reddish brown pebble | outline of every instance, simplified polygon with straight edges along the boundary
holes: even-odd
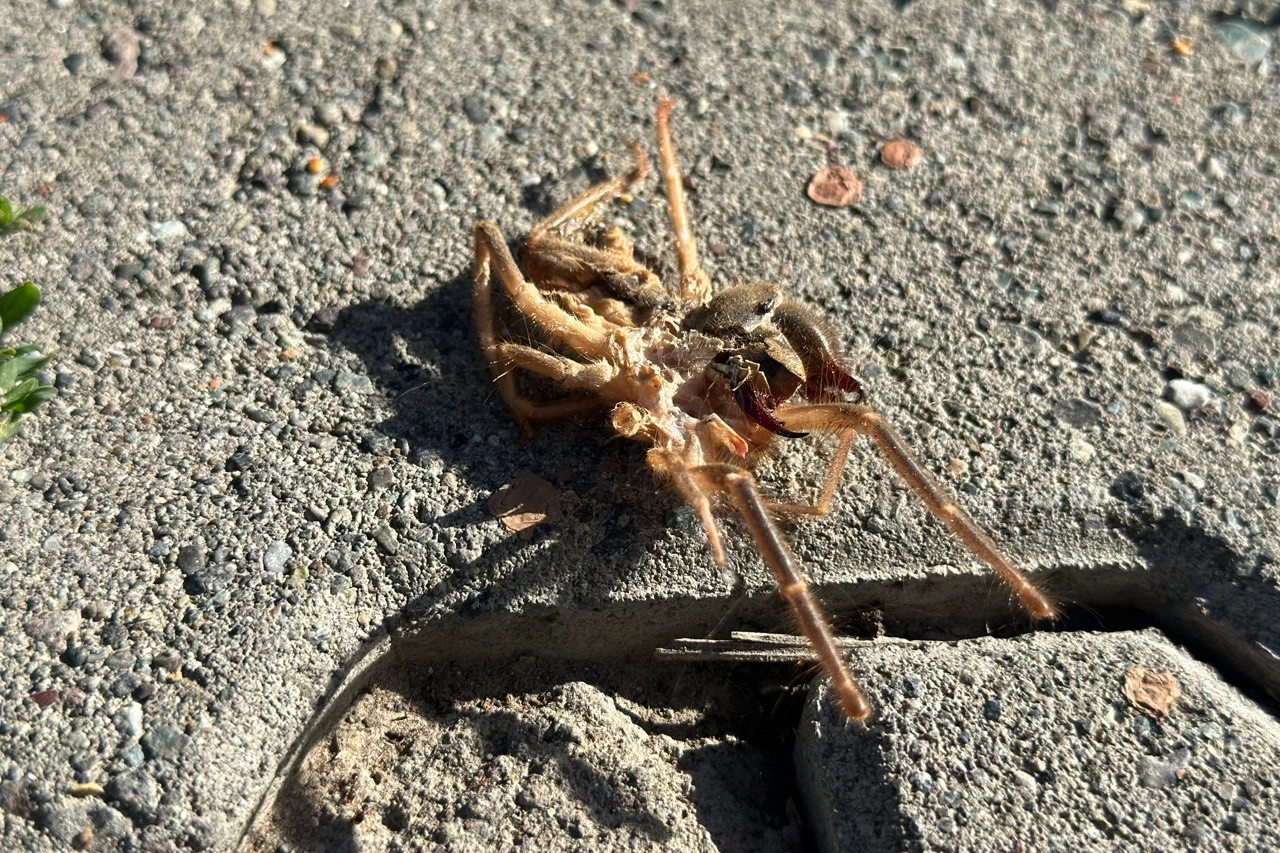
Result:
[[[306,164],[306,170],[310,173],[314,174],[320,172],[324,167],[324,163],[322,159],[318,157],[310,157]]]
[[[61,697],[57,690],[45,690],[32,693],[30,697],[35,704],[41,708],[47,707],[55,702]]]
[[[1194,51],[1192,43],[1187,40],[1179,38],[1172,41],[1170,46],[1174,53],[1184,57],[1192,55]]]
[[[908,169],[914,167],[923,159],[923,155],[919,147],[904,139],[895,139],[886,143],[881,150],[881,159],[885,166],[895,169]]]
[[[333,174],[328,174],[319,183],[319,187],[322,189],[330,189],[336,186],[340,182],[337,176]]]
[[[845,167],[837,165],[830,165],[818,171],[811,179],[805,192],[812,201],[821,205],[833,207],[847,207],[857,203],[862,196],[862,184],[855,174]]]

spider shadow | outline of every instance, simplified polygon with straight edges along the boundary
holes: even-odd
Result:
[[[457,549],[446,558],[450,571],[443,584],[405,604],[407,615],[431,613],[442,589],[475,588],[456,611],[463,615],[507,610],[534,587],[568,589],[578,587],[589,567],[592,586],[609,588],[628,575],[652,548],[652,531],[666,529],[669,514],[680,504],[655,485],[639,445],[619,440],[603,427],[603,416],[549,425],[525,442],[497,392],[479,350],[473,329],[469,270],[430,289],[418,303],[408,308],[372,299],[342,309],[329,336],[330,344],[359,355],[372,382],[392,400],[393,413],[373,428],[418,465],[463,479],[460,490],[442,484],[439,491],[471,492],[479,497],[422,522],[439,538],[471,545]],[[520,535],[496,528],[486,504],[488,497],[524,467],[561,486],[566,518],[557,525],[541,525]]]

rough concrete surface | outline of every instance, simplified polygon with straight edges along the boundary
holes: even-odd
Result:
[[[857,654],[857,669],[884,686],[880,719],[866,728],[847,726],[822,690],[814,691],[797,739],[797,776],[823,848],[861,851],[962,850],[1273,850],[1280,846],[1280,828],[1274,818],[1280,808],[1275,762],[1280,745],[1280,724],[1204,666],[1168,642],[1157,630],[1143,632],[1038,634],[1007,640],[983,638],[952,643],[869,644]],[[1144,707],[1125,693],[1126,675],[1140,668],[1174,676],[1168,703]]]
[[[254,820],[287,828],[289,815],[348,815],[291,782],[313,744],[362,742],[339,727],[349,701],[390,702],[393,662],[463,670],[460,704],[416,702],[425,742],[456,724],[459,747],[416,765],[442,775],[436,820],[460,850],[485,842],[466,821],[488,821],[543,848],[573,848],[586,832],[697,849],[734,845],[706,816],[765,796],[681,763],[691,751],[738,780],[754,771],[725,715],[762,715],[784,730],[795,722],[760,701],[669,700],[687,726],[662,743],[662,682],[685,670],[648,656],[671,638],[785,624],[768,575],[733,525],[731,572],[716,571],[686,510],[645,472],[642,452],[591,421],[547,429],[525,445],[492,390],[469,325],[468,280],[472,223],[490,217],[514,239],[558,202],[629,162],[624,141],[651,143],[656,91],[679,98],[675,127],[701,249],[715,282],[773,279],[826,314],[877,402],[969,511],[1073,613],[1065,628],[1157,626],[1247,691],[1226,690],[1212,670],[1186,665],[1198,704],[1151,735],[1174,752],[1189,720],[1262,719],[1280,685],[1280,522],[1277,163],[1280,123],[1273,6],[1192,3],[989,4],[643,3],[228,2],[190,5],[57,1],[6,5],[0,25],[0,195],[51,209],[37,229],[0,240],[0,284],[36,280],[47,302],[15,335],[57,353],[48,373],[59,391],[0,452],[1,805],[6,849],[232,850]],[[1005,593],[866,452],[846,475],[836,513],[793,529],[791,540],[838,619],[870,606],[887,635],[945,641],[1018,625]],[[869,768],[832,769],[791,808],[773,802],[759,837],[837,839],[811,806],[862,784],[879,792],[887,836],[926,850],[960,843],[937,833],[937,801],[906,796],[912,773],[894,752]],[[517,731],[504,778],[482,768],[480,730],[496,725],[467,704],[485,696],[535,727],[558,714],[587,734],[559,749],[544,792],[566,817],[514,822],[515,801],[468,789],[455,775],[501,778],[493,792],[518,794],[531,761]],[[1032,797],[1041,847],[1115,843],[1150,791],[1120,782],[1133,768],[1098,765],[1108,822],[1083,827]],[[999,657],[1038,642],[1072,644],[1060,663],[1081,702],[1113,702],[1113,669],[1134,647],[1088,633],[1072,639],[983,641]],[[490,515],[487,499],[526,467],[558,486],[563,519],[517,536]],[[573,665],[504,694],[485,679],[563,659],[628,660],[659,684],[640,701]],[[664,275],[673,271],[659,188],[651,179],[617,215]],[[759,471],[770,491],[811,494],[826,456],[812,441],[787,443]],[[855,170],[866,188],[852,209],[819,208],[803,196],[809,176],[833,160]],[[872,666],[859,668],[884,719],[856,737],[880,743],[900,717],[894,680]],[[1227,777],[1190,772],[1164,795],[1201,809]],[[924,160],[901,172],[881,165],[878,146],[899,136],[917,143]],[[388,846],[432,848],[431,827],[392,818]],[[935,763],[968,749],[952,726],[920,746]],[[1207,845],[1186,820],[1161,826],[1160,847]],[[1046,739],[1079,737],[1066,710],[1045,717]],[[1276,779],[1275,751],[1248,756],[1250,779]],[[1275,798],[1256,796],[1256,825],[1276,824]],[[1201,823],[1226,838],[1216,810]]]

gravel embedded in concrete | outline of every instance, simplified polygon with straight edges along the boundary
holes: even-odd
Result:
[[[1274,819],[1280,804],[1280,722],[1157,631],[1150,632],[1035,634],[1008,640],[981,638],[953,643],[888,642],[863,646],[852,653],[855,670],[878,686],[879,717],[864,728],[847,724],[824,688],[813,692],[797,740],[797,776],[822,849],[868,851],[1009,849],[1134,851],[1160,849],[1264,850],[1280,846],[1280,831]],[[1139,665],[1172,675],[1182,694],[1164,720],[1135,706],[1122,692],[1126,673]]]
[[[48,380],[60,389],[0,451],[0,666],[0,846],[12,849],[231,849],[296,746],[315,733],[339,683],[377,649],[485,666],[517,657],[635,656],[677,636],[784,621],[768,573],[731,523],[731,571],[717,571],[681,502],[645,471],[642,449],[612,440],[600,423],[564,424],[525,444],[491,387],[471,331],[468,278],[473,222],[490,217],[514,240],[556,204],[629,161],[625,140],[651,142],[656,91],[678,98],[675,128],[702,256],[716,283],[771,278],[826,314],[874,398],[980,523],[1064,602],[1161,625],[1228,660],[1241,681],[1280,693],[1280,476],[1277,345],[1274,139],[1280,138],[1273,26],[1208,4],[1078,6],[759,3],[746,18],[726,3],[503,4],[218,2],[183,8],[91,0],[10,5],[0,23],[7,64],[0,92],[0,194],[51,209],[38,228],[0,241],[1,286],[34,279],[46,302],[13,336],[55,353]],[[973,635],[1016,618],[986,571],[938,528],[871,452],[857,455],[832,516],[796,527],[791,541],[834,610],[879,606],[886,631],[916,637]],[[559,487],[564,520],[520,538],[487,512],[488,497],[524,468]],[[665,275],[673,271],[660,189],[652,179],[611,212]],[[814,493],[826,455],[814,442],[794,442],[760,465],[765,488],[794,497]],[[864,193],[852,208],[823,209],[803,197],[807,179],[835,157],[857,171]],[[878,165],[879,145],[911,138],[926,158],[905,172]],[[1163,390],[1179,380],[1213,391],[1208,406],[1180,405]],[[889,787],[935,785],[920,775],[889,779]],[[1013,701],[983,713],[1016,718]]]

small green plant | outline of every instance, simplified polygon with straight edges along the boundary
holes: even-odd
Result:
[[[0,442],[15,434],[20,427],[20,418],[57,393],[53,387],[42,384],[36,374],[50,360],[34,345],[21,345],[16,347],[0,348]],[[40,302],[40,290],[28,280],[0,297],[0,336],[6,332],[29,314]]]
[[[0,442],[15,434],[20,427],[20,418],[57,393],[53,387],[41,384],[38,373],[49,360],[35,345],[21,345],[14,347],[0,347]],[[30,314],[40,302],[41,293],[33,282],[27,281],[0,296],[0,337]],[[41,206],[15,210],[7,198],[0,196],[0,236],[10,235],[44,218],[47,209]]]
[[[10,202],[6,197],[0,196],[0,236],[12,234],[43,219],[47,211],[43,205],[19,210],[15,212]]]

